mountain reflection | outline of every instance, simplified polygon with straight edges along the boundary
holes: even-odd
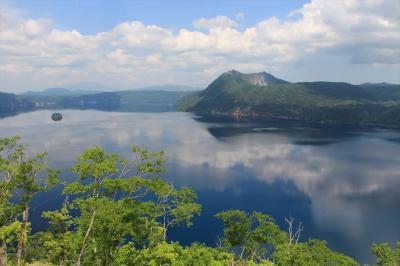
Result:
[[[305,224],[305,237],[316,237],[327,240],[332,248],[358,258],[362,263],[370,260],[369,250],[372,242],[400,240],[400,195],[396,190],[400,185],[400,133],[392,130],[386,130],[334,127],[305,127],[298,124],[275,121],[261,123],[249,122],[238,123],[233,121],[209,120],[184,113],[126,113],[64,110],[62,123],[53,123],[50,118],[52,111],[38,111],[0,119],[0,137],[19,134],[31,150],[36,152],[45,150],[49,152],[51,164],[63,167],[64,173],[73,164],[78,154],[88,147],[99,145],[125,156],[130,156],[129,145],[142,144],[152,149],[165,149],[169,171],[164,177],[177,184],[192,186],[197,190],[204,209],[193,228],[173,231],[171,237],[184,243],[196,240],[213,244],[220,230],[219,223],[211,216],[221,210],[232,208],[263,211],[272,215],[282,224],[283,216],[292,215]],[[33,217],[41,216],[37,212]]]

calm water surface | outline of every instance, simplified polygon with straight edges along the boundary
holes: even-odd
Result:
[[[284,124],[280,122],[262,123],[241,123],[205,120],[186,113],[130,113],[63,110],[64,120],[55,124],[50,118],[52,111],[38,111],[0,119],[0,137],[20,134],[31,152],[48,151],[51,165],[62,167],[64,180],[72,178],[67,172],[79,154],[86,148],[97,145],[129,157],[131,144],[144,145],[151,149],[164,149],[168,160],[168,173],[162,176],[175,184],[192,186],[198,193],[200,202],[203,206],[202,216],[195,219],[194,226],[188,229],[182,228],[171,231],[170,238],[185,244],[195,241],[203,242],[212,245],[216,243],[217,235],[222,233],[222,225],[213,216],[216,212],[233,208],[261,211],[274,216],[280,225],[285,226],[283,217],[291,215],[302,222],[305,228],[303,239],[315,237],[327,240],[331,248],[357,258],[362,263],[371,261],[369,250],[372,242],[386,241],[392,243],[400,239],[400,131],[375,129],[361,130],[337,128],[315,128]],[[33,204],[34,231],[46,227],[46,222],[40,219],[40,214],[44,209],[57,208],[60,204],[59,188],[35,197]]]

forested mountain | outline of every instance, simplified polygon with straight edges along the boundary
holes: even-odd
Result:
[[[10,93],[4,93],[0,92],[0,117],[11,113],[22,112],[20,111],[30,110],[34,108],[34,103],[30,100],[24,97],[15,95]]]
[[[235,70],[231,70],[222,74],[203,91],[184,98],[179,104],[180,109],[202,114],[242,116],[270,118],[294,119],[317,123],[372,124],[376,125],[397,126],[400,122],[400,85],[386,84],[370,84],[354,85],[343,82],[307,82],[291,83],[274,77],[268,73],[243,74]]]
[[[362,88],[365,90],[365,91],[373,95],[378,100],[386,101],[389,100],[395,100],[399,101],[400,99],[400,84],[379,83],[365,83],[358,86]]]

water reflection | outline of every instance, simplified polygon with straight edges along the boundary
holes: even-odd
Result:
[[[197,219],[193,228],[173,231],[170,238],[186,243],[195,240],[214,244],[216,235],[221,232],[220,224],[212,216],[218,211],[233,208],[263,211],[272,215],[282,224],[284,216],[291,215],[304,222],[306,229],[305,237],[317,237],[328,240],[330,247],[356,257],[364,263],[370,260],[369,250],[372,242],[400,240],[400,195],[396,190],[400,184],[400,133],[392,130],[385,130],[331,127],[327,128],[305,127],[298,124],[273,121],[268,123],[212,121],[182,113],[127,113],[65,110],[62,123],[53,123],[49,118],[52,111],[38,111],[0,119],[0,137],[19,134],[32,151],[49,151],[51,164],[61,166],[65,172],[73,163],[77,155],[86,148],[98,145],[126,156],[130,155],[129,144],[143,144],[153,149],[164,149],[167,155],[169,171],[165,178],[178,184],[192,186],[198,191],[200,200],[203,205],[203,215]],[[41,195],[36,200],[37,210],[33,217],[40,217],[40,211],[47,203],[42,201],[48,196]],[[52,191],[52,197],[57,198],[57,191]],[[47,206],[55,207],[56,199]]]

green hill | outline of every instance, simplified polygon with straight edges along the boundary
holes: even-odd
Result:
[[[364,89],[363,90],[374,96],[375,100],[388,101],[392,100],[399,101],[400,101],[400,84],[378,83],[365,83],[358,86]]]
[[[30,110],[34,109],[35,105],[35,103],[27,97],[15,95],[10,93],[4,93],[0,92],[0,117],[3,116],[16,113],[23,111]]]
[[[204,91],[185,98],[179,104],[180,109],[201,114],[243,116],[270,118],[296,119],[316,123],[372,124],[390,126],[398,126],[400,122],[400,86],[389,84],[354,85],[342,82],[312,82],[290,83],[266,73],[245,74],[232,70],[223,74],[210,84]]]

